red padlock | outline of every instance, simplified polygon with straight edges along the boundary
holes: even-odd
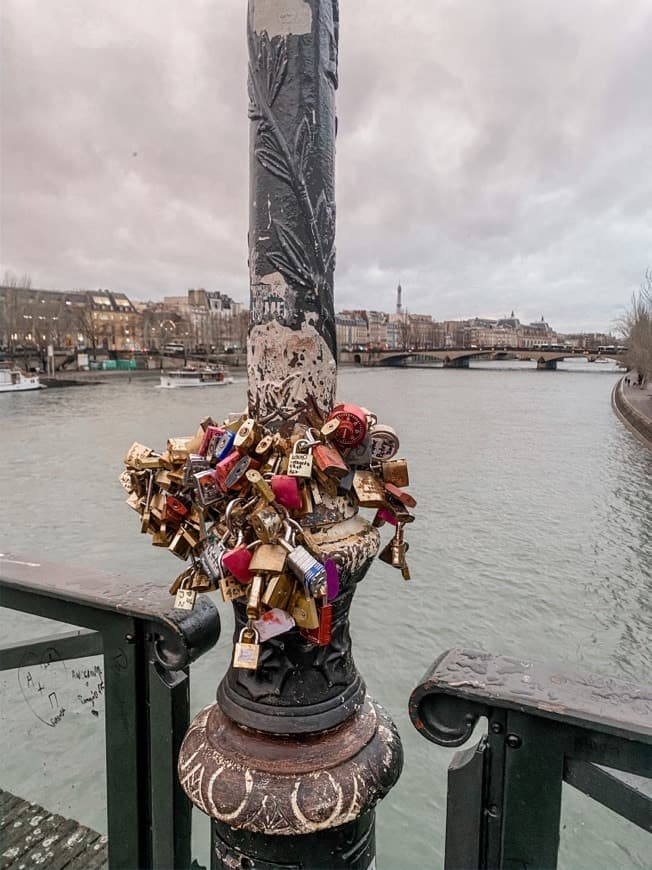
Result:
[[[360,407],[350,404],[337,404],[328,417],[327,422],[333,419],[339,419],[340,423],[338,427],[330,437],[333,442],[340,448],[348,448],[360,444],[366,436],[368,427],[366,414]]]
[[[384,486],[387,493],[393,498],[407,507],[412,508],[416,507],[417,503],[416,499],[411,494],[391,483],[385,481]]]
[[[270,482],[271,487],[277,503],[291,510],[301,508],[303,503],[300,487],[297,478],[287,475],[273,475]]]
[[[221,562],[225,570],[241,583],[246,584],[250,583],[253,576],[249,569],[253,553],[244,545],[240,545],[225,553],[221,558]]]
[[[326,444],[318,443],[313,446],[312,451],[313,460],[318,469],[329,477],[341,479],[349,473],[349,468],[339,452],[334,446]],[[339,426],[337,431],[339,432]]]
[[[224,434],[224,430],[216,426],[209,425],[206,429],[198,454],[209,459],[212,459],[215,445],[217,441]]]
[[[189,515],[190,511],[188,506],[178,499],[170,495],[166,495],[164,513],[164,521],[166,521],[179,524]]]
[[[227,492],[227,485],[226,480],[229,473],[242,458],[238,451],[234,450],[217,464],[213,472],[213,476],[218,486],[223,492]]]
[[[332,635],[332,605],[324,602],[318,610],[319,618],[319,626],[315,629],[300,629],[300,634],[310,642],[315,645],[320,646],[328,645],[331,641]]]

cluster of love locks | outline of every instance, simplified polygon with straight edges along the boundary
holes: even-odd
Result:
[[[314,427],[297,423],[289,436],[273,432],[245,414],[231,415],[219,426],[210,417],[203,420],[194,436],[168,438],[166,452],[158,452],[134,442],[124,460],[126,468],[119,479],[129,494],[127,503],[141,515],[141,532],[151,534],[153,546],[164,547],[189,564],[170,587],[177,608],[192,609],[198,593],[219,589],[224,600],[246,599],[247,624],[235,645],[233,667],[256,669],[261,643],[295,627],[309,643],[327,645],[331,639],[332,603],[340,591],[337,565],[328,559],[322,564],[310,549],[309,523],[322,506],[335,504],[340,497],[357,506],[376,510],[372,525],[392,524],[395,533],[379,557],[399,570],[407,581],[410,577],[406,559],[405,525],[412,521],[416,500],[405,489],[409,484],[407,461],[396,457],[400,446],[396,432],[367,410],[351,404],[339,404]]]

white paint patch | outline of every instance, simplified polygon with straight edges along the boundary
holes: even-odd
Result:
[[[336,383],[336,365],[328,346],[317,330],[305,321],[299,330],[293,329],[274,320],[256,325],[251,329],[248,340],[247,358],[250,396],[257,398],[256,414],[258,418],[264,421],[293,418],[300,413],[309,397],[313,399],[322,413],[326,414],[333,406]]]
[[[298,35],[310,33],[312,28],[312,11],[306,0],[253,0],[254,4],[253,25],[255,33],[266,31],[270,39],[276,36]]]

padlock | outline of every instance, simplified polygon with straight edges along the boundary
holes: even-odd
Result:
[[[129,449],[126,454],[123,461],[126,466],[137,469],[141,468],[140,464],[141,460],[154,454],[154,451],[150,448],[137,442],[134,442]]]
[[[223,429],[214,425],[208,425],[204,432],[203,440],[197,453],[204,458],[211,458],[214,456],[215,446],[224,433]]]
[[[393,458],[397,453],[400,447],[400,443],[396,431],[390,426],[383,424],[376,424],[370,428],[371,450],[372,459],[380,461],[387,461]]]
[[[228,490],[239,489],[242,482],[252,462],[251,457],[245,455],[240,458],[227,473],[225,480],[225,485]],[[223,463],[219,463],[215,470],[217,476],[218,469]],[[228,462],[228,458],[221,462]]]
[[[324,562],[324,566],[326,577],[327,601],[329,602],[335,599],[339,595],[340,584],[339,573],[336,562],[331,559],[326,559]]]
[[[227,478],[229,474],[243,458],[237,451],[233,450],[229,455],[219,461],[215,467],[212,473],[218,487],[222,492],[226,492],[229,488],[227,484]],[[244,475],[246,467],[242,472]]]
[[[287,472],[289,476],[304,478],[311,478],[313,463],[313,458],[310,452],[300,453],[299,450],[302,447],[309,447],[311,442],[307,439],[298,439],[295,444],[288,460]]]
[[[210,465],[206,458],[198,454],[190,454],[184,467],[183,480],[182,484],[184,488],[190,488],[194,487],[196,483],[194,475],[210,469]]]
[[[340,420],[338,417],[334,417],[323,424],[319,431],[321,437],[328,439],[332,437],[338,428],[340,424]]]
[[[297,528],[299,524],[286,522],[286,535],[279,540],[279,545],[287,551],[287,557],[286,562],[288,570],[303,583],[304,589],[307,595],[317,597],[323,596],[326,592],[327,584],[326,572],[324,566],[314,558],[305,547],[295,544],[293,531]]]
[[[369,468],[372,460],[371,439],[368,433],[360,443],[348,449],[346,453],[346,461],[348,465],[354,468]]]
[[[270,505],[265,505],[252,513],[249,519],[250,524],[257,536],[263,543],[268,544],[272,543],[278,536],[281,531],[283,523],[283,519],[279,513]]]
[[[318,646],[326,646],[331,642],[332,636],[332,629],[333,609],[331,604],[324,602],[317,608],[318,620],[318,625],[316,629],[300,628],[300,634],[312,644]]]
[[[378,509],[372,523],[373,526],[379,528],[383,526],[387,522],[396,527],[398,521],[393,513],[387,507],[383,507]]]
[[[290,602],[289,609],[290,616],[294,619],[297,626],[306,629],[315,629],[319,627],[319,620],[316,603],[313,597],[307,596],[301,588],[297,588]]]
[[[329,477],[341,479],[349,473],[349,467],[342,457],[337,448],[332,445],[316,442],[312,448],[312,454],[314,465],[323,473]]]
[[[236,579],[230,576],[220,577],[219,584],[220,591],[223,599],[227,603],[247,595],[248,587],[242,584]]]
[[[270,482],[274,497],[278,504],[290,510],[300,509],[302,506],[302,498],[300,486],[296,477],[288,475],[273,475]]]
[[[227,551],[226,543],[232,533],[228,531],[218,540],[212,540],[207,543],[200,557],[200,562],[204,570],[212,580],[218,581],[223,577],[225,572],[222,565],[222,558]]]
[[[385,493],[383,484],[371,471],[359,470],[355,472],[353,483],[353,489],[360,505],[363,507],[380,508],[385,505]]]
[[[221,559],[221,563],[225,570],[239,581],[240,583],[247,584],[251,581],[252,573],[250,567],[252,560],[252,554],[248,547],[243,544],[239,544],[224,554]]]
[[[339,447],[343,449],[352,447],[360,443],[366,435],[368,426],[365,411],[357,406],[349,404],[337,404],[327,418],[327,422],[337,418],[340,422],[338,427],[331,436],[331,440]]]
[[[250,569],[251,573],[277,574],[283,572],[287,556],[287,551],[279,544],[271,544],[261,543],[256,548],[250,561]]]
[[[246,472],[246,478],[255,490],[257,495],[270,504],[274,501],[276,497],[273,488],[257,469],[251,469]]]
[[[233,668],[256,670],[258,663],[260,651],[259,638],[257,631],[252,626],[248,625],[240,631],[238,642],[237,641],[234,647]]]
[[[328,495],[334,498],[337,494],[339,486],[339,482],[336,478],[330,477],[323,473],[318,468],[314,467],[313,470],[313,478],[318,482],[320,489]]]
[[[167,452],[173,464],[182,463],[186,462],[190,453],[189,447],[193,439],[192,436],[179,437],[169,438],[167,442]]]
[[[271,451],[274,443],[273,435],[266,435],[259,440],[254,449],[254,454],[259,461],[264,461]]]
[[[181,500],[170,495],[165,495],[165,505],[163,513],[163,518],[166,522],[170,522],[174,524],[178,524],[188,517],[190,512],[189,506]]]
[[[170,595],[175,595],[178,591],[178,590],[184,586],[186,582],[190,577],[193,571],[193,566],[185,568],[175,579],[170,587],[168,591]]]
[[[399,502],[403,505],[409,508],[413,508],[416,507],[417,503],[416,499],[409,493],[401,489],[392,483],[386,482],[384,487],[388,495],[393,499]]]
[[[207,456],[208,459],[213,462],[219,462],[228,456],[232,451],[235,438],[235,433],[229,429],[226,429],[221,437],[216,441],[212,456]]]
[[[253,578],[249,587],[248,597],[246,607],[246,612],[248,619],[252,620],[259,619],[261,612],[261,599],[264,583],[264,579],[262,574],[254,574]]]
[[[250,452],[258,441],[260,436],[261,428],[253,418],[248,418],[242,424],[236,433],[233,446],[242,454]]]
[[[296,587],[296,583],[295,579],[284,573],[272,575],[268,580],[262,596],[262,601],[268,608],[279,608],[283,610],[287,610],[288,605]]]
[[[171,541],[168,547],[168,550],[181,559],[185,561],[189,556],[191,548],[184,534],[183,527],[180,527],[176,532]]]
[[[154,485],[154,474],[151,470],[149,473],[149,479],[147,493],[141,523],[141,533],[146,533],[149,531],[151,511],[151,503]]]
[[[224,493],[220,488],[214,476],[214,471],[210,469],[194,475],[196,486],[198,500],[205,508],[219,501],[224,497]]]
[[[391,483],[400,488],[409,486],[409,477],[406,459],[393,459],[391,460],[382,462],[382,472],[383,480],[387,483]]]
[[[176,594],[174,604],[174,609],[193,610],[196,601],[197,593],[189,587],[194,573],[194,568],[192,567],[182,573],[175,583],[172,588],[180,581],[176,589]]]

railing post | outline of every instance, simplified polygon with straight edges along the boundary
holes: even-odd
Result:
[[[402,765],[402,748],[394,724],[369,696],[352,658],[348,614],[357,583],[364,577],[379,547],[378,531],[359,517],[351,499],[324,494],[308,515],[302,517],[303,533],[318,561],[335,560],[339,569],[340,592],[333,602],[332,642],[316,647],[294,630],[265,642],[256,671],[229,668],[218,689],[217,702],[195,717],[179,756],[179,778],[192,801],[212,818],[212,868],[349,868],[366,870],[375,863],[374,806],[396,782]],[[250,209],[249,254],[251,313],[248,342],[249,414],[267,427],[289,435],[296,423],[311,425],[326,416],[335,402],[336,355],[333,289],[335,215],[334,195],[335,89],[337,82],[338,0],[249,0],[248,14],[250,149]],[[246,623],[245,604],[235,600],[235,640]]]

